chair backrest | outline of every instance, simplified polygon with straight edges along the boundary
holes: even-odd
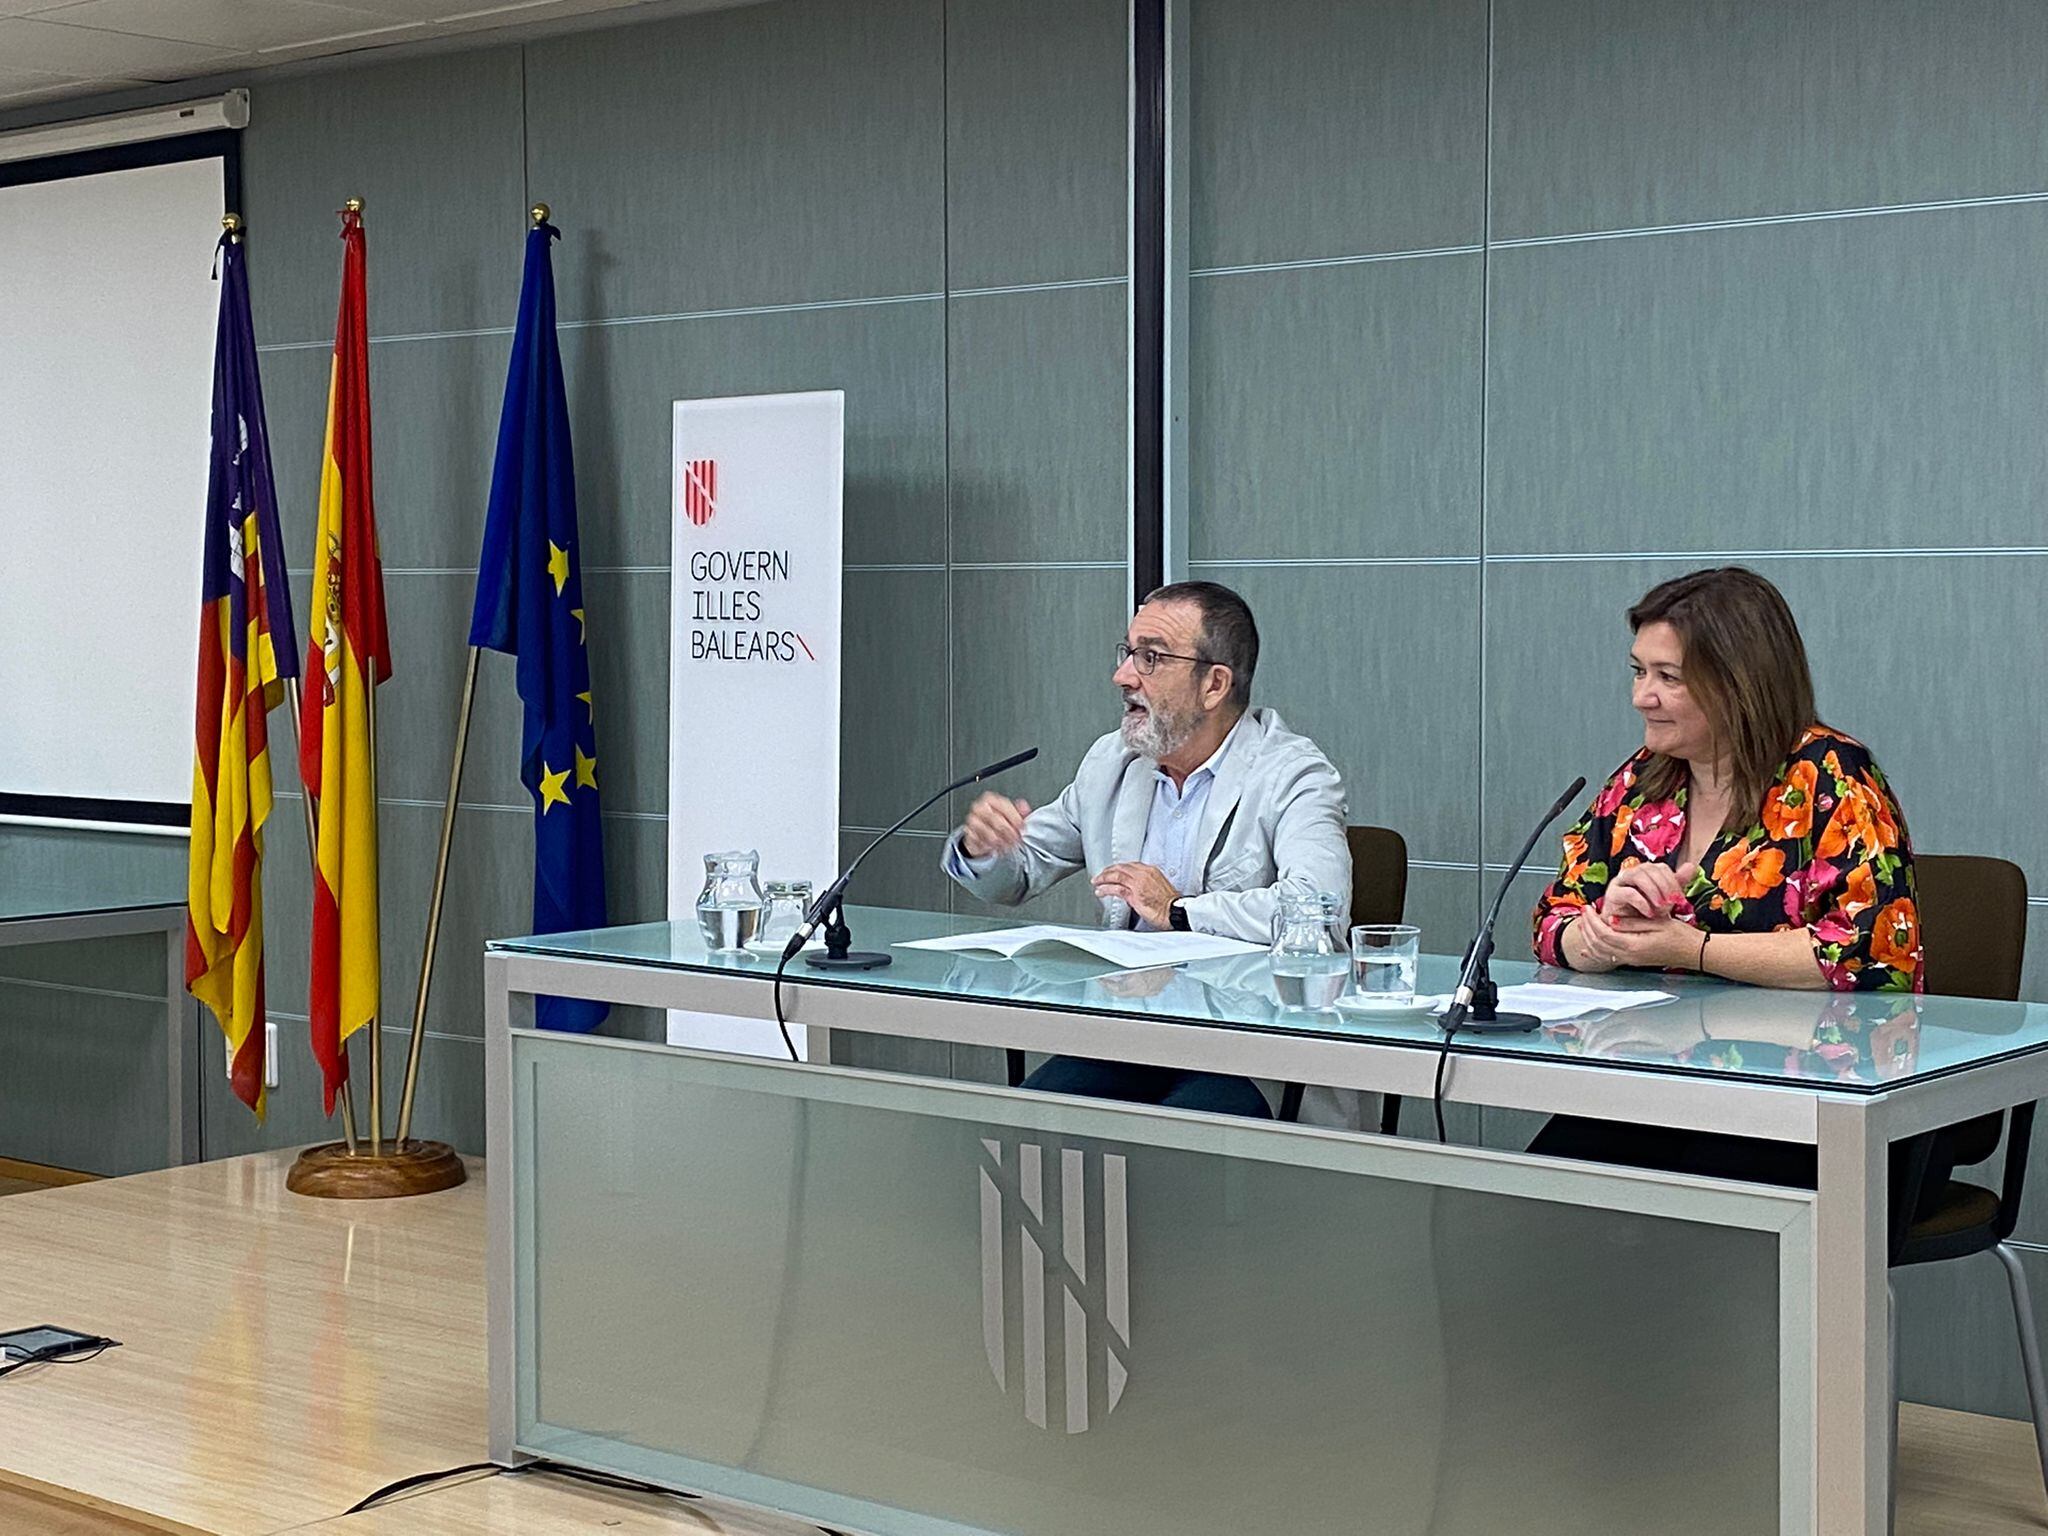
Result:
[[[1993,856],[1917,855],[1914,862],[1927,993],[2014,1001],[2019,996],[2026,938],[2027,890],[2024,872],[2015,864]],[[1946,1129],[1955,1166],[1970,1166],[1993,1154],[2003,1129],[2004,1116],[1992,1113]],[[2006,1194],[2016,1207],[2019,1185],[2015,1179]]]
[[[1351,923],[1358,925],[1399,923],[1403,920],[1408,874],[1408,856],[1404,837],[1392,829],[1373,826],[1350,826],[1346,830],[1352,865]]]
[[[2027,889],[2024,871],[2007,860],[1988,856],[1919,855],[1914,863],[1925,965],[1926,991],[1935,994],[2015,1001],[2019,995],[2027,928]]]

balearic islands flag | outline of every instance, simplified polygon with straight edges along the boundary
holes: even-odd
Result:
[[[336,1094],[349,1075],[344,1042],[379,1013],[379,971],[377,797],[370,725],[371,690],[392,675],[372,499],[364,238],[359,210],[343,213],[343,274],[328,405],[302,700],[301,778],[319,806],[310,963],[309,1007],[312,1047],[323,1073],[326,1112],[332,1115]]]
[[[211,457],[203,542],[194,768],[191,804],[185,975],[187,989],[213,1012],[225,1035],[233,1092],[261,1118],[265,1109],[265,1019],[261,871],[264,826],[273,805],[266,718],[298,670],[296,637],[291,613],[241,239],[227,233],[217,247],[221,284],[211,416]]]
[[[524,706],[521,774],[535,804],[533,931],[540,934],[605,926],[606,901],[594,721],[568,415],[556,328],[551,243],[560,232],[542,221],[528,233],[522,290],[479,567],[470,643],[516,655],[516,687]],[[588,1031],[604,1020],[606,1004],[544,996],[535,1007],[539,1027]]]

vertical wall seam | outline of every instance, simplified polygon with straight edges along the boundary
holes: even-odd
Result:
[[[1475,862],[1484,867],[1486,852],[1486,774],[1488,685],[1487,664],[1488,528],[1491,260],[1493,241],[1492,214],[1495,0],[1487,0],[1482,162],[1481,315],[1479,386],[1478,517],[1477,542],[1478,561],[1475,612],[1477,639],[1475,703],[1476,752],[1475,757]],[[1472,889],[1474,923],[1478,922],[1485,897],[1483,877],[1475,876]]]
[[[950,151],[951,130],[950,72],[950,15],[952,0],[940,0],[941,82],[941,216],[942,424],[943,436],[942,475],[944,588],[942,596],[945,639],[944,672],[946,703],[944,715],[946,736],[944,759],[948,781],[957,776],[955,644],[955,585],[951,413],[951,307],[953,288],[950,248],[951,210]],[[946,883],[946,910],[960,911],[960,890],[950,879]],[[960,1075],[955,1063],[953,1076]]]

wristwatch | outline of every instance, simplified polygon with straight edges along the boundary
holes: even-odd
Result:
[[[1181,900],[1177,899],[1168,906],[1169,927],[1173,931],[1187,932],[1191,931],[1188,917]]]

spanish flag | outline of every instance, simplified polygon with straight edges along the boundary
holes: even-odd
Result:
[[[189,863],[185,977],[187,989],[213,1012],[226,1037],[233,1091],[261,1117],[265,1111],[265,1019],[261,870],[264,826],[273,805],[265,716],[284,698],[285,680],[297,676],[297,645],[290,606],[241,240],[224,234],[216,253],[221,283],[211,415],[211,459],[204,529]]]
[[[358,207],[342,213],[343,275],[328,405],[302,700],[301,778],[318,805],[309,996],[312,1049],[323,1070],[325,1109],[331,1116],[337,1091],[348,1079],[345,1040],[378,1016],[380,956],[378,918],[377,793],[371,738],[371,690],[392,675],[372,499],[364,236]]]

